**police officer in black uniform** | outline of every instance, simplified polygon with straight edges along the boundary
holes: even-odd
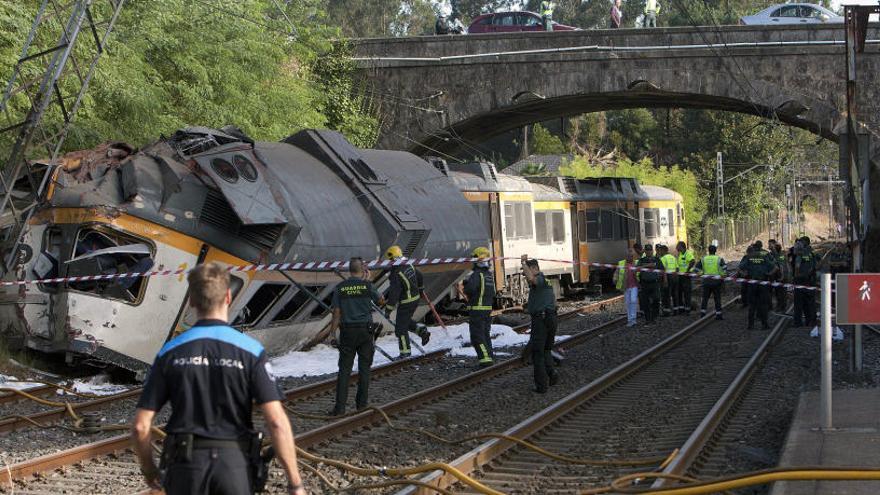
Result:
[[[543,394],[547,392],[549,386],[554,385],[558,382],[558,374],[554,368],[554,363],[551,353],[555,339],[557,327],[557,316],[555,294],[553,289],[541,271],[537,259],[528,259],[527,255],[523,255],[521,259],[522,270],[530,286],[529,294],[526,308],[531,318],[531,328],[529,344],[531,351],[534,370],[535,392]]]
[[[473,256],[478,259],[474,264],[473,271],[463,284],[462,291],[468,303],[469,315],[469,327],[471,343],[477,354],[479,365],[483,367],[492,365],[494,360],[494,353],[491,340],[491,313],[496,293],[494,277],[490,269],[490,253],[487,247],[478,247],[473,252]]]
[[[816,286],[816,258],[810,246],[810,239],[805,236],[797,241],[794,248],[793,271],[793,284],[803,286]],[[816,312],[814,302],[814,290],[795,288],[794,293],[794,305],[793,328],[801,327],[805,323],[807,327],[816,326]]]
[[[263,438],[252,430],[252,404],[257,403],[264,414],[276,454],[288,477],[290,495],[305,495],[297,465],[294,440],[289,420],[281,404],[283,398],[274,377],[265,351],[259,342],[228,326],[228,308],[231,301],[228,270],[215,263],[196,266],[189,274],[189,303],[196,311],[199,319],[193,327],[166,343],[156,357],[139,400],[132,429],[135,450],[148,485],[154,489],[164,489],[168,495],[187,494],[218,494],[227,495],[250,494],[259,489],[258,470],[267,468],[259,457]],[[163,478],[154,462],[151,442],[152,420],[166,402],[171,402],[171,414],[167,424],[162,460]]]
[[[330,333],[340,329],[338,343],[339,355],[335,405],[328,415],[335,416],[344,415],[348,396],[348,384],[355,356],[358,358],[358,387],[356,397],[356,407],[359,411],[367,406],[371,367],[373,359],[375,334],[373,328],[372,312],[375,305],[381,305],[384,301],[370,281],[370,275],[360,257],[351,258],[349,266],[350,277],[338,285],[334,291],[332,298],[333,313],[330,328]]]
[[[769,253],[763,249],[763,243],[759,240],[754,243],[751,252],[745,256],[740,263],[739,268],[740,275],[756,281],[768,281],[772,279],[778,270],[775,262]],[[747,283],[748,302],[748,329],[754,329],[754,322],[756,315],[761,321],[763,330],[769,329],[768,321],[770,301],[770,289],[769,285],[754,283]]]
[[[638,271],[639,287],[639,299],[645,315],[646,324],[653,324],[660,313],[660,289],[662,281],[666,279],[666,273],[662,269],[662,262],[654,254],[652,244],[644,244],[644,256],[638,259],[636,263],[637,267],[641,269],[647,269]],[[658,273],[655,269],[660,269],[663,273]]]
[[[394,324],[399,350],[399,358],[407,358],[411,356],[411,346],[409,332],[415,333],[421,337],[421,344],[425,345],[429,342],[430,334],[425,325],[418,325],[413,321],[413,316],[418,306],[423,290],[423,274],[408,262],[404,262],[392,267],[389,276],[389,289],[386,310],[386,316],[390,316],[390,312],[397,308]],[[386,258],[391,261],[402,260],[403,256],[401,248],[395,245],[386,250]]]

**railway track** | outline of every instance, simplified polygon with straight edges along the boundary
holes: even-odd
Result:
[[[697,321],[505,432],[511,436],[525,439],[553,452],[580,459],[597,460],[662,458],[681,448],[663,472],[672,475],[686,475],[697,470],[706,457],[705,448],[717,446],[718,429],[747,388],[750,380],[784,330],[787,320],[780,319],[770,333],[742,330],[742,315],[733,313],[720,323],[708,317]],[[489,487],[502,493],[571,493],[607,485],[619,477],[637,472],[654,471],[658,466],[604,466],[571,464],[553,460],[504,439],[493,439],[460,456],[451,464]],[[422,478],[423,482],[459,493],[479,493],[457,483],[454,477],[438,471]],[[432,489],[414,487],[399,491],[399,495],[435,493]]]
[[[35,480],[16,487],[15,493],[53,493],[62,486],[68,491],[77,491],[76,487],[80,482],[84,491],[105,479],[108,484],[138,470],[133,457],[127,450],[130,440],[127,434],[114,437],[10,466],[5,472],[0,472],[0,486],[8,486],[11,480],[21,480],[37,474]],[[328,424],[324,421],[297,419],[297,444],[306,447],[346,433],[377,420],[368,413],[366,418],[363,413]],[[336,378],[296,389],[286,394],[289,403],[299,411],[309,414],[322,414],[330,408]],[[450,387],[468,388],[489,376],[520,366],[519,360],[508,360],[488,369],[461,377],[447,382]],[[446,352],[440,351],[407,361],[398,361],[374,370],[373,377],[395,374],[408,366],[423,364],[422,359],[438,359]],[[563,349],[575,346],[593,337],[604,329],[621,322],[621,317],[589,331],[580,333],[559,345]],[[617,298],[612,298],[560,315],[562,319],[574,318],[577,314],[591,311],[615,302]],[[407,396],[409,400],[390,401],[385,405],[393,410],[408,408],[419,401],[418,392]],[[127,488],[116,486],[113,491],[127,492]],[[526,330],[528,325],[523,325],[518,331]],[[142,487],[130,487],[135,491]]]

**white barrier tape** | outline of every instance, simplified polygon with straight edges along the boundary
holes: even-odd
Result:
[[[52,284],[72,282],[97,281],[130,278],[168,276],[187,274],[192,269],[178,269],[174,270],[158,270],[146,272],[130,272],[126,273],[78,276],[58,278],[6,281],[0,281],[0,287],[40,284]],[[312,261],[308,262],[281,263],[235,266],[230,266],[226,269],[230,272],[283,271],[331,271],[348,268],[349,262],[337,261]],[[727,276],[672,272],[667,272],[663,269],[640,268],[633,266],[628,270],[661,273],[673,273],[678,276],[686,276],[692,278],[701,278],[776,287],[811,290],[819,290],[819,287],[757,280]],[[386,260],[372,260],[364,263],[369,268],[386,268],[408,264],[419,266],[470,263],[478,261],[478,258],[466,257],[457,258],[434,258]],[[538,261],[615,269],[619,269],[619,265],[594,262],[579,262],[575,260],[560,260],[537,258]],[[483,261],[506,260],[519,260],[519,258],[488,258]]]

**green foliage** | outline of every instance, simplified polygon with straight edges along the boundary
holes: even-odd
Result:
[[[616,164],[610,167],[598,166],[582,156],[578,156],[569,164],[560,167],[560,174],[577,178],[600,177],[632,177],[638,179],[640,183],[664,187],[675,191],[682,195],[689,236],[695,238],[698,224],[706,213],[707,208],[706,199],[695,174],[676,165],[668,166],[656,166],[648,157],[635,161],[624,158],[618,160]]]
[[[345,83],[346,69],[330,54],[329,69],[315,72],[337,31],[325,27],[318,0],[276,3],[271,0],[240,0],[236,2],[155,0],[151,2],[127,2],[66,143],[68,149],[88,147],[105,140],[123,140],[137,145],[186,125],[221,126],[234,123],[255,139],[278,140],[306,127],[336,127],[361,144],[370,142],[377,126],[366,105],[356,98],[340,98],[341,93],[352,86]],[[8,76],[36,12],[37,0],[0,0],[0,74]],[[28,107],[19,99],[11,108],[19,116]],[[45,122],[60,121],[56,111],[48,113]],[[277,8],[283,4],[292,26]],[[84,31],[82,43],[92,42]]]
[[[339,27],[343,36],[351,38],[361,38],[395,36],[412,36],[432,34],[436,17],[434,6],[429,0],[331,0],[325,3],[330,23]]]
[[[548,175],[545,164],[541,163],[530,163],[524,167],[521,171],[520,175],[525,176],[543,176]]]
[[[531,147],[532,154],[546,155],[561,154],[567,151],[565,146],[560,138],[550,133],[546,128],[539,124],[533,125],[533,141]]]

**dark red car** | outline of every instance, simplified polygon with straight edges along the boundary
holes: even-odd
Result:
[[[511,32],[534,31],[544,31],[542,16],[536,13],[527,11],[519,11],[517,12],[504,12],[483,14],[474,19],[468,29],[468,34],[487,33]],[[566,31],[577,30],[578,28],[553,22],[553,31]]]

